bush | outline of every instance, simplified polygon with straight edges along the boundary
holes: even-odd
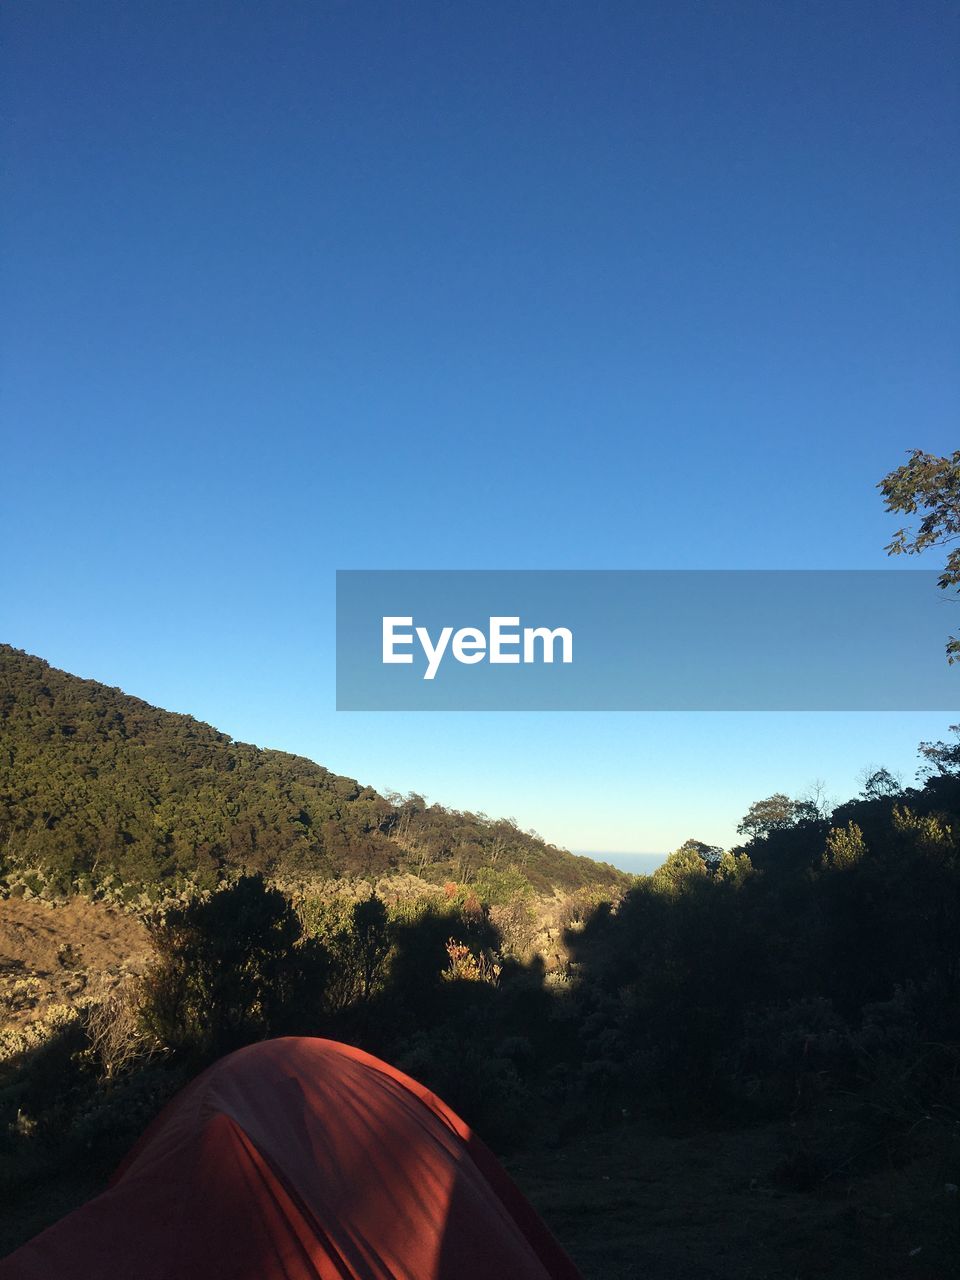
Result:
[[[514,1061],[498,1055],[485,1043],[466,1043],[447,1028],[433,1033],[419,1033],[402,1052],[397,1066],[438,1094],[488,1142],[501,1150],[508,1149],[528,1131],[532,1120],[532,1095],[521,1079]]]
[[[289,901],[279,890],[268,888],[260,875],[240,878],[235,884],[177,910],[169,911],[152,929],[157,958],[144,980],[143,1022],[146,1030],[164,1045],[208,1060],[254,1040],[299,1029],[316,1031],[322,1006],[323,982],[328,968],[326,952],[316,940],[301,940],[302,924]]]
[[[89,993],[89,998],[80,1009],[79,1017],[87,1039],[87,1053],[102,1080],[111,1082],[145,1064],[159,1049],[157,1041],[146,1032],[144,1025],[141,987],[135,978],[128,978],[116,984],[103,980]]]

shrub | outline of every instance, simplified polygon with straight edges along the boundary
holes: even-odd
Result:
[[[481,952],[474,954],[467,945],[451,937],[447,943],[448,967],[441,973],[445,981],[458,981],[481,982],[494,986],[498,984],[502,968],[492,951]]]
[[[94,1063],[101,1079],[110,1082],[144,1064],[158,1049],[157,1041],[145,1031],[142,1013],[142,998],[139,984],[136,979],[129,977],[117,984],[103,980],[81,1007],[78,1014],[88,1042],[87,1054]]]
[[[310,1025],[319,1016],[327,956],[316,940],[301,940],[302,926],[289,900],[279,890],[268,888],[260,875],[241,878],[233,885],[166,914],[152,929],[157,959],[144,978],[144,1029],[163,1044],[209,1059],[257,1039]]]
[[[852,821],[844,828],[830,828],[826,838],[826,847],[823,859],[823,866],[837,870],[842,870],[858,864],[863,858],[866,852],[866,846],[861,828]]]

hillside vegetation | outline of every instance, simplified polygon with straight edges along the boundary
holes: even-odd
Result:
[[[448,810],[417,795],[387,797],[301,757],[240,743],[189,716],[166,712],[112,688],[59,671],[38,658],[4,645],[0,647],[0,874],[58,893],[119,884],[127,892],[186,881],[206,889],[235,872],[260,873],[279,878],[380,876],[403,869],[433,881],[468,881],[480,868],[513,869],[537,890],[630,882],[622,872],[556,848],[508,820]]]

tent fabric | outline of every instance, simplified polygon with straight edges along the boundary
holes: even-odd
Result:
[[[489,1150],[441,1100],[403,1073],[359,1049],[319,1038],[285,1038],[252,1045],[221,1060],[184,1089],[156,1119],[122,1163],[105,1192],[52,1226],[0,1263],[1,1280],[299,1280],[579,1280],[577,1270]]]

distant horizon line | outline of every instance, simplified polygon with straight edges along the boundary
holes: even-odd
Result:
[[[652,851],[623,851],[571,849],[569,851],[578,856],[586,856],[596,858],[601,856],[612,857],[666,857],[668,852]]]
[[[606,851],[587,852],[576,850],[570,850],[576,856],[585,856],[596,862],[608,864],[620,871],[635,875],[646,875],[653,874],[666,860],[668,853],[645,851],[616,852]]]

